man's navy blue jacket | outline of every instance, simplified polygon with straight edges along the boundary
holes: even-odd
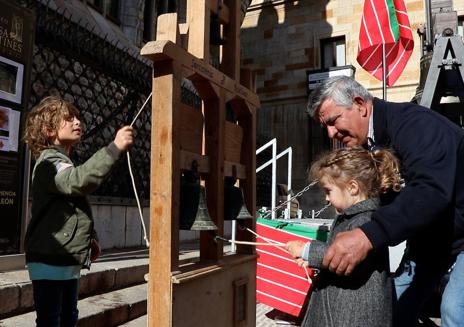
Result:
[[[374,98],[373,103],[373,117],[375,142],[376,146],[393,149],[395,153],[401,160],[402,172],[406,185],[399,194],[391,203],[380,208],[374,213],[372,221],[365,224],[361,228],[376,248],[387,245],[395,245],[408,238],[409,257],[419,263],[437,264],[437,259],[444,265],[452,243],[454,254],[464,249],[464,130],[443,116],[427,108],[411,103],[393,103]]]

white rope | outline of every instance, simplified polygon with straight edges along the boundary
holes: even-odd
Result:
[[[134,126],[133,125],[137,119],[140,114],[143,110],[146,105],[152,96],[152,94],[151,92],[145,101],[141,108],[136,115],[133,120],[131,124],[130,125],[130,126]]]
[[[277,248],[283,251],[288,254],[290,253],[287,250],[280,247],[277,245],[281,245],[285,246],[285,244],[280,243],[271,239],[261,236],[252,230],[248,228],[245,229],[254,235],[258,238],[262,239],[269,244],[275,244]]]
[[[136,188],[133,174],[131,166],[130,155],[128,151],[126,154],[127,155],[127,159],[129,171],[132,183],[132,185],[134,189],[135,198],[137,203],[139,215],[141,221],[142,229],[143,227],[144,239],[147,247],[149,247],[149,242],[143,216],[143,214],[139,198],[137,192]]]
[[[138,195],[132,170],[131,165],[131,163],[129,151],[126,152],[127,157],[128,167],[134,192],[138,208],[139,215],[144,235],[144,239],[147,247],[149,247],[149,240],[148,240],[146,228],[143,215],[142,209]],[[138,112],[130,125],[132,127],[135,122],[140,114],[144,109],[146,105],[150,99],[152,95],[152,93],[150,93],[150,94],[147,98]]]
[[[252,245],[269,246],[273,246],[278,248],[282,250],[284,250],[279,246],[285,246],[285,243],[272,243],[258,242],[240,241],[233,241],[233,243],[247,245]],[[228,241],[232,243],[232,240],[228,240]]]
[[[278,242],[268,238],[261,236],[252,230],[248,228],[245,229],[254,235],[258,238],[263,239],[263,240],[268,243],[261,244],[263,243],[247,242],[248,243],[253,243],[257,245],[266,245],[273,246],[287,253],[287,254],[291,254],[290,253],[289,251],[285,249],[280,247],[281,246],[285,246],[286,244]],[[311,278],[307,269],[307,264],[306,266],[305,264],[301,266],[304,270],[309,284],[312,284],[313,282]],[[235,243],[240,244],[239,241],[234,241]]]
[[[313,282],[309,274],[306,264],[304,265],[303,266],[304,270],[308,281],[311,285]]]

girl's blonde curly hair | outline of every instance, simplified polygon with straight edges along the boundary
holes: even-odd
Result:
[[[74,105],[56,96],[48,96],[41,100],[27,115],[26,120],[23,139],[26,144],[28,144],[34,158],[37,158],[42,150],[50,147],[63,121],[75,117],[79,117],[79,111]]]
[[[360,147],[353,147],[349,148],[340,148],[324,154],[312,164],[310,171],[310,178],[319,180],[325,176],[329,177],[336,183],[342,186],[350,180],[355,180],[359,183],[361,191],[369,198],[378,196],[390,190],[399,192],[401,188],[400,164],[398,159],[390,150],[384,149],[372,152]]]

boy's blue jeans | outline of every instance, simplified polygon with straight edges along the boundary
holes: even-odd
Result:
[[[453,270],[451,272],[449,280],[442,297],[441,310],[441,327],[457,327],[464,326],[464,252],[461,252],[457,257]]]
[[[68,280],[32,280],[34,301],[37,316],[36,323],[37,327],[72,327],[76,326],[78,318],[78,312],[77,305],[78,299],[79,279],[72,279]]]
[[[396,296],[396,301],[394,302],[393,323],[393,327],[409,327],[417,325],[420,313],[428,299],[430,299],[432,295],[437,288],[442,277],[443,273],[443,269],[433,269],[433,265],[419,266],[413,261],[403,259],[395,275],[394,281]]]

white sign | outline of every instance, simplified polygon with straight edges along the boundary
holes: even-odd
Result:
[[[337,76],[345,76],[354,77],[355,67],[350,65],[351,66],[345,66],[338,68],[334,68],[329,70],[323,71],[308,72],[308,90],[310,91],[318,87],[322,82],[330,77]]]

